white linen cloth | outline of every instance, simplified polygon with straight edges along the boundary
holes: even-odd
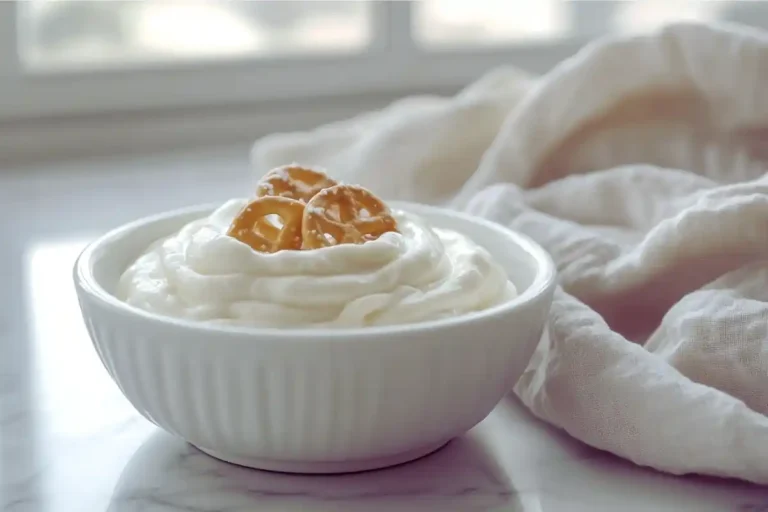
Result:
[[[531,236],[551,253],[558,266],[561,287],[556,294],[546,335],[514,390],[532,412],[588,444],[645,465],[676,474],[696,472],[768,484],[768,348],[768,35],[731,27],[678,24],[647,35],[606,38],[592,44],[538,79],[511,68],[496,69],[452,98],[416,97],[401,100],[382,110],[304,133],[276,134],[257,141],[251,156],[257,177],[273,167],[294,161],[327,168],[334,176],[369,187],[384,198],[450,205],[496,221]]]

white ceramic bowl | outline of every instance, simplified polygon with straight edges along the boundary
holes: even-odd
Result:
[[[506,269],[520,296],[488,310],[448,319],[399,326],[324,330],[256,328],[212,325],[160,316],[130,306],[113,296],[120,275],[150,243],[213,211],[212,205],[176,211],[134,221],[107,234],[86,248],[75,265],[74,277],[83,316],[96,350],[110,375],[133,406],[149,420],[219,459],[256,468],[292,472],[330,473],[374,469],[412,460],[435,450],[481,421],[513,386],[527,364],[540,337],[548,313],[555,284],[555,267],[546,252],[527,238],[491,222],[442,209],[410,204],[394,205],[422,216],[438,227],[449,227],[464,233],[489,250]]]

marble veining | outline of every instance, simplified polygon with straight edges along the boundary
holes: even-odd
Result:
[[[137,414],[109,378],[91,346],[77,308],[69,270],[80,249],[94,236],[133,217],[190,204],[222,200],[249,186],[246,146],[216,150],[41,166],[34,168],[0,168],[0,265],[4,276],[0,297],[0,510],[11,512],[160,512],[181,511],[204,512],[274,511],[286,512],[471,511],[550,512],[627,511],[768,512],[768,488],[713,478],[669,476],[645,469],[592,449],[531,417],[513,396],[504,400],[482,424],[436,453],[412,463],[380,471],[340,476],[298,476],[255,471],[217,461],[157,428]]]

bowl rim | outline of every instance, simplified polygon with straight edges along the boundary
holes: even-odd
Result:
[[[513,298],[486,309],[465,313],[451,317],[404,324],[347,328],[341,327],[326,328],[300,327],[287,328],[218,324],[168,316],[144,310],[126,303],[104,289],[90,270],[90,261],[95,253],[111,243],[148,225],[194,214],[205,215],[220,207],[222,203],[206,203],[166,211],[142,217],[116,227],[91,242],[81,252],[73,265],[73,277],[78,294],[85,294],[113,312],[127,317],[138,317],[143,321],[183,330],[230,336],[243,336],[300,340],[324,340],[347,341],[356,339],[362,336],[377,336],[413,334],[481,323],[519,308],[546,294],[554,288],[557,272],[552,258],[542,247],[527,236],[487,219],[451,209],[403,201],[390,201],[391,207],[418,214],[422,213],[460,219],[489,229],[510,240],[532,256],[537,263],[537,270],[533,280],[526,290]]]

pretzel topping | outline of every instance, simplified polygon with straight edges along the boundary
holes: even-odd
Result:
[[[302,244],[302,219],[305,207],[302,202],[285,197],[268,196],[258,198],[247,204],[233,220],[227,232],[228,235],[248,245],[256,251],[270,253],[288,249],[299,250]],[[282,227],[277,227],[268,220],[268,215],[276,215],[282,220]]]
[[[362,187],[343,185],[337,185],[318,192],[308,203],[304,212],[302,232],[303,238],[302,249],[313,249],[345,243],[360,244],[377,238],[383,233],[397,230],[397,225],[387,206],[376,196]]]
[[[272,169],[261,179],[257,186],[257,197],[272,196],[279,196],[307,202],[320,191],[338,184],[324,173],[320,171],[295,165],[289,165]]]

